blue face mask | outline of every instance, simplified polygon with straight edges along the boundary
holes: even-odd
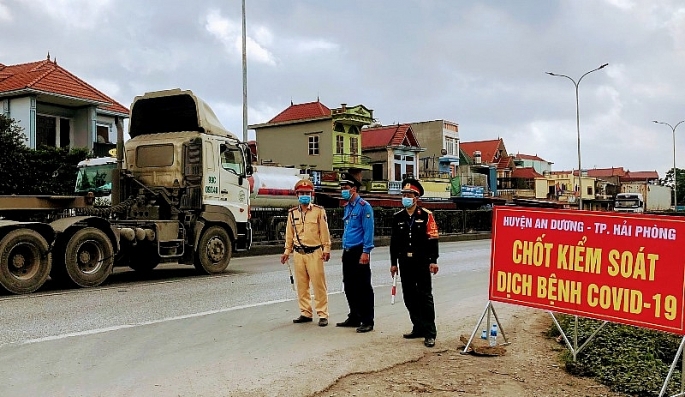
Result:
[[[351,196],[351,191],[349,190],[342,190],[341,193],[342,198],[345,200],[349,200]]]
[[[311,196],[309,195],[299,195],[298,198],[299,203],[303,205],[307,205],[310,204],[311,200]]]
[[[405,208],[409,208],[413,205],[414,201],[413,198],[407,197],[403,197],[402,200],[402,204]]]

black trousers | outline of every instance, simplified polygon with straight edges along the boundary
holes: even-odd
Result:
[[[413,332],[421,334],[425,337],[435,338],[437,335],[437,331],[435,323],[435,315],[434,302],[432,292],[432,280],[429,268],[429,264],[424,261],[413,260],[410,258],[402,258],[399,263],[404,303],[408,310],[413,327]]]
[[[373,326],[374,324],[374,293],[371,282],[371,273],[370,264],[360,264],[360,258],[364,247],[360,245],[343,251],[342,258],[342,269],[344,286],[344,290],[348,303],[350,311],[348,317],[351,321]]]

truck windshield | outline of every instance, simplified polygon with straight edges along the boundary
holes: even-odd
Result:
[[[633,208],[640,207],[640,203],[639,200],[617,200],[615,204],[616,209],[617,208]]]
[[[112,170],[117,168],[117,164],[104,164],[102,165],[87,166],[82,168],[79,168],[76,182],[75,191],[77,193],[83,193],[92,192],[97,195],[107,195],[111,194],[112,184]]]

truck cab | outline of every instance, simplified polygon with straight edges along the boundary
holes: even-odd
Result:
[[[119,202],[133,195],[143,198],[131,207],[127,215],[127,220],[166,220],[177,223],[180,227],[167,226],[169,230],[162,230],[169,240],[186,240],[186,250],[192,250],[202,244],[201,239],[206,230],[214,226],[226,232],[231,240],[229,251],[249,249],[252,239],[249,217],[249,183],[247,178],[252,172],[250,149],[234,135],[223,127],[210,107],[191,92],[175,89],[144,94],[135,99],[131,108],[130,140],[125,143],[125,169],[122,174],[129,177],[129,182],[124,177]],[[159,255],[180,255],[178,250],[168,250],[158,247]],[[207,254],[201,247],[196,254]],[[190,235],[183,239],[182,234]],[[193,255],[183,254],[185,258]]]
[[[644,213],[644,199],[642,193],[618,193],[615,198],[614,211],[618,212],[637,213]]]

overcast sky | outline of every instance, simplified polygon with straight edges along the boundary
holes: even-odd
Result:
[[[568,75],[574,79],[607,62],[608,67],[585,76],[579,85],[582,168],[622,166],[630,170],[657,170],[662,178],[673,165],[672,129],[652,123],[652,119],[674,124],[685,119],[685,2],[673,0],[571,0],[563,1],[367,0],[361,1],[247,0],[249,124],[266,122],[291,104],[319,100],[329,107],[362,104],[374,110],[374,117],[383,124],[445,119],[458,123],[461,141],[503,138],[509,153],[535,154],[554,163],[553,170],[578,168],[575,87],[569,79],[545,75],[545,71]],[[0,62],[7,65],[43,60],[48,52],[60,65],[128,107],[134,96],[153,90],[176,88],[191,89],[210,104],[226,127],[242,138],[241,1],[103,0],[0,0]],[[678,167],[685,168],[685,122],[676,130]]]

